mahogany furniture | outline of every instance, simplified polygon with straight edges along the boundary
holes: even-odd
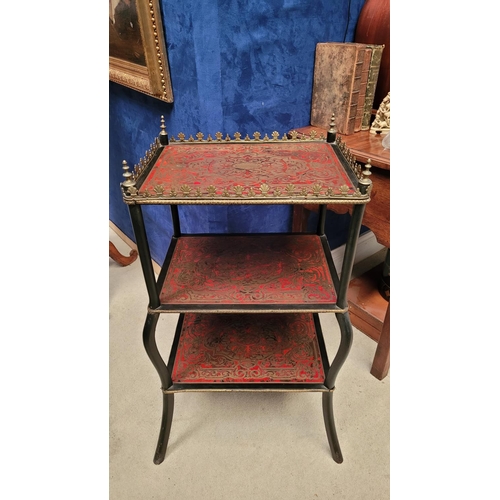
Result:
[[[109,240],[109,257],[122,266],[128,266],[136,260],[138,255],[137,251],[132,249],[128,257],[121,254],[113,243]]]
[[[371,369],[372,374],[381,381],[387,374],[389,369],[390,337],[390,326],[389,305],[379,292],[379,281],[381,274],[381,268],[376,268],[351,281],[348,292],[348,299],[352,323],[357,328],[378,343]],[[364,163],[370,161],[373,185],[370,203],[367,207],[364,216],[363,224],[371,230],[380,244],[390,249],[390,152],[382,146],[383,136],[366,131],[362,131],[351,135],[341,137],[358,162]],[[307,221],[311,211],[318,211],[320,206],[311,204],[294,206],[294,210],[292,231],[301,231],[307,227]],[[308,137],[313,132],[320,137],[326,137],[326,130],[316,127],[308,126],[294,130],[302,137]],[[352,206],[328,204],[327,209],[340,214],[352,212]]]
[[[175,393],[194,391],[321,391],[325,427],[333,459],[340,464],[343,460],[333,418],[333,393],[337,376],[348,355],[352,341],[352,328],[348,310],[347,293],[358,237],[366,204],[370,201],[371,184],[369,167],[363,171],[332,128],[323,140],[280,137],[277,131],[263,137],[257,131],[251,138],[235,132],[234,139],[217,132],[214,137],[197,134],[195,139],[178,133],[178,140],[167,135],[162,116],[160,135],[132,173],[126,161],[122,162],[125,180],[121,185],[124,201],[129,208],[149,300],[143,335],[145,349],[161,380],[163,400],[163,411],[154,464],[164,461],[173,415]],[[280,204],[303,205],[313,201],[321,206],[316,232],[241,234],[187,234],[182,232],[177,205],[209,204]],[[153,204],[171,205],[173,237],[157,280],[154,274],[142,210]],[[335,268],[324,230],[327,205],[353,206],[346,251],[340,275]],[[166,313],[179,313],[179,318],[168,362],[163,361],[156,344],[155,334],[159,316]],[[340,327],[341,342],[331,364],[324,343],[319,313],[335,313]]]

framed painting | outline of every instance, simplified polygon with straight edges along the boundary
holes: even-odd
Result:
[[[109,0],[109,79],[113,81],[167,102],[173,102],[173,95],[165,42],[159,6],[159,0]]]

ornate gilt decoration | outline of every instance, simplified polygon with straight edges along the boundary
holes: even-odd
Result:
[[[182,185],[179,189],[172,187],[169,192],[170,197],[178,197],[179,194],[184,198],[190,198],[201,197],[204,195],[214,198],[228,199],[233,198],[243,198],[252,199],[269,197],[278,198],[285,200],[297,195],[302,198],[312,197],[319,198],[335,198],[340,196],[350,198],[363,196],[359,189],[349,194],[350,188],[345,184],[336,189],[329,187],[325,187],[315,183],[309,191],[306,187],[301,187],[297,194],[295,187],[291,185],[287,186],[284,191],[279,187],[273,188],[266,183],[263,183],[256,189],[250,185],[249,187],[240,185],[223,187],[219,190],[213,185],[208,186],[204,193],[200,187],[193,189],[186,185]],[[145,197],[157,196],[163,197],[165,193],[165,189],[163,185],[159,184],[154,186],[152,194],[146,190],[141,195]],[[132,191],[129,188],[127,194],[134,197],[137,193],[135,186]],[[355,203],[352,199],[349,203]]]
[[[285,185],[273,186],[272,183],[262,182],[259,186],[253,183],[248,185],[234,184],[229,181],[227,186],[216,186],[212,184],[204,188],[191,186],[185,183],[179,185],[171,184],[166,187],[162,184],[151,183],[141,189],[140,197],[151,199],[147,203],[153,203],[175,197],[177,203],[197,203],[194,199],[206,197],[214,199],[211,203],[238,203],[236,199],[243,199],[255,203],[298,203],[305,198],[333,201],[337,203],[367,203],[371,189],[370,171],[371,161],[370,159],[363,170],[340,137],[336,137],[336,146],[362,186],[362,191],[344,184],[339,187],[332,187],[316,181],[313,185],[297,186],[292,183]],[[280,142],[313,141],[324,143],[324,139],[317,139],[317,133],[301,137],[297,131],[291,131],[290,138],[285,134],[280,138],[278,131],[273,131],[270,138],[266,133],[263,139],[260,132],[253,132],[253,140],[247,133],[243,139],[241,133],[235,131],[233,140],[227,133],[224,139],[222,132],[218,131],[214,134],[215,139],[209,134],[206,139],[202,132],[195,133],[196,139],[191,134],[186,142],[186,135],[181,132],[177,134],[178,142],[173,137],[169,140],[177,145],[188,144],[194,145],[199,144],[230,142],[238,143],[251,142]],[[131,173],[127,163],[123,163],[125,181],[121,184],[125,198],[132,200],[138,196],[136,181],[153,159],[158,149],[163,147],[158,136]],[[161,116],[160,136],[167,136],[164,117]],[[335,119],[333,114],[329,132],[335,131]]]
[[[164,192],[164,187],[161,185],[156,185],[155,187],[154,185],[154,190],[157,195],[162,196]]]
[[[146,151],[144,157],[139,160],[138,164],[134,165],[134,170],[132,174],[132,178],[135,182],[142,173],[161,145],[159,138],[157,137],[154,142],[154,143],[150,145],[150,149]],[[162,124],[164,128],[164,120]],[[162,133],[164,130],[162,128]]]
[[[113,81],[167,102],[174,102],[169,69],[166,54],[166,46],[158,0],[137,0],[136,4],[140,34],[145,57],[145,65],[131,62],[121,58],[113,52],[114,57],[110,55],[109,60],[109,79]],[[110,13],[110,23],[112,21]]]
[[[290,137],[285,133],[280,137],[279,132],[273,131],[270,138],[266,132],[262,138],[262,133],[257,131],[252,134],[253,140],[248,133],[243,137],[240,132],[235,132],[232,139],[227,133],[223,140],[223,134],[219,131],[214,134],[215,139],[209,134],[205,140],[204,138],[204,134],[199,132],[191,136],[186,140],[186,136],[183,132],[177,133],[178,141],[173,136],[169,141],[177,144],[184,143],[202,143],[204,144],[214,142],[234,142],[238,143],[245,142],[274,142],[307,141],[324,142],[325,138],[324,136],[318,135],[316,131],[312,131],[310,135],[301,135],[295,130],[290,131]]]
[[[387,134],[390,130],[390,91],[382,101],[377,112],[374,120],[370,128],[370,133],[374,134],[376,133]]]

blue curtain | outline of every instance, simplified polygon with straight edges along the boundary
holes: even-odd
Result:
[[[110,133],[109,156],[109,219],[135,242],[127,207],[122,200],[119,184],[123,180],[121,164],[124,159],[132,166],[141,158],[159,132],[160,116],[164,115],[168,133],[172,135],[221,132],[232,134],[237,131],[251,136],[255,131],[269,134],[275,130],[283,134],[291,129],[309,125],[315,49],[317,42],[334,41],[352,41],[358,16],[365,0],[252,0],[184,1],[160,0],[174,99],[174,104],[169,104],[111,82],[109,89],[109,121]],[[212,207],[180,207],[181,228],[187,232],[276,232],[291,230],[291,206],[230,206]],[[169,207],[143,207],[153,260],[162,263],[172,232]]]

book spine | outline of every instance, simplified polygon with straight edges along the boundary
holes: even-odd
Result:
[[[374,100],[377,81],[379,73],[383,50],[386,45],[372,45],[372,54],[366,90],[362,123],[361,126],[361,130],[368,130],[370,127],[372,112],[372,108]]]
[[[347,116],[344,125],[338,128],[339,133],[349,135],[354,133],[355,122],[360,91],[364,58],[365,50],[361,47],[357,47],[355,63],[353,70],[353,74],[348,107]]]
[[[358,99],[357,104],[356,116],[354,126],[354,132],[360,131],[363,119],[364,113],[364,107],[368,80],[372,54],[372,48],[367,46],[364,50],[364,54],[360,86],[359,95]]]

